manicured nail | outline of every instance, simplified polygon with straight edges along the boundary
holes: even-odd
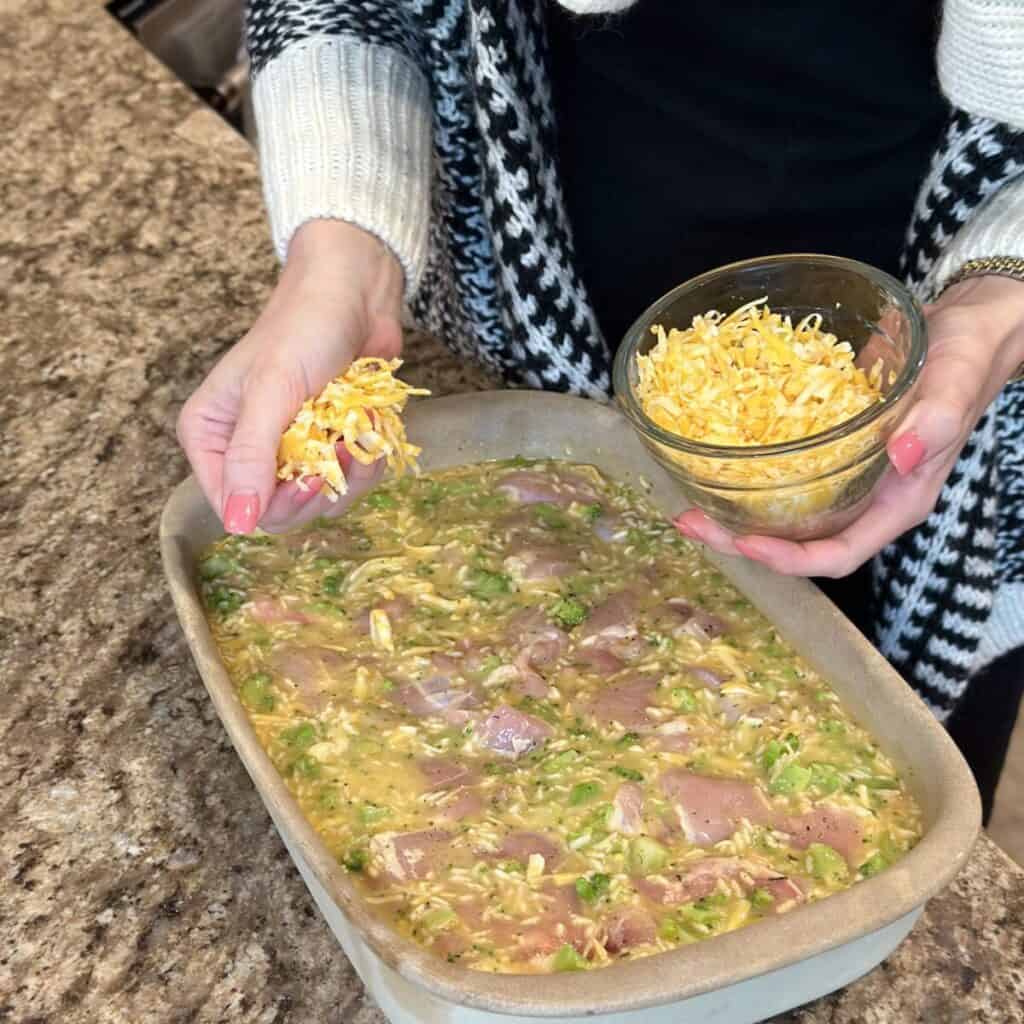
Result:
[[[259,499],[257,494],[252,491],[234,492],[229,496],[225,505],[224,520],[224,525],[227,532],[233,534],[250,534],[255,527],[259,517]]]
[[[890,440],[887,446],[889,458],[896,471],[902,476],[906,476],[921,464],[926,454],[925,444],[915,431],[911,430]]]

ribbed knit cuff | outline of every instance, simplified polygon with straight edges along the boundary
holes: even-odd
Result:
[[[968,261],[998,256],[1024,257],[1024,173],[999,189],[974,212],[952,238],[933,267],[925,283],[925,293],[936,296]]]
[[[288,47],[257,75],[252,88],[265,197],[276,251],[284,263],[292,235],[304,222],[319,218],[346,220],[375,235],[391,248],[405,270],[407,301],[416,291],[427,259],[432,150],[429,88],[421,72],[403,55],[391,49],[342,37],[314,37]]]
[[[1019,0],[947,0],[943,5],[943,21],[937,52],[938,74],[943,91],[956,107],[1024,129],[1024,4]]]

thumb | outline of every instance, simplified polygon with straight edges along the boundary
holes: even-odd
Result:
[[[963,366],[957,374],[954,367],[936,367],[934,372],[922,380],[920,397],[887,445],[889,459],[899,474],[903,476],[944,456],[965,437],[972,424],[973,399],[978,388],[972,368]]]
[[[254,369],[247,377],[243,387],[239,411],[232,436],[224,455],[222,520],[228,533],[250,533],[269,506],[276,484],[277,454],[280,438],[301,405],[306,393],[300,370],[291,371],[279,366],[270,365],[264,368]]]
[[[395,358],[401,354],[403,341],[400,320],[394,316],[378,315],[371,320],[368,337],[362,352],[363,356],[391,359]]]

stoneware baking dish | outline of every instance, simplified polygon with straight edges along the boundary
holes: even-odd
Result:
[[[831,680],[845,702],[903,771],[924,812],[926,830],[920,844],[894,867],[835,896],[750,927],[685,948],[591,972],[542,976],[488,975],[445,962],[398,935],[372,913],[304,818],[253,733],[208,631],[195,583],[197,553],[224,531],[191,478],[174,490],[161,519],[162,557],[176,609],[211,700],[310,891],[369,992],[394,1024],[519,1024],[555,1018],[572,1022],[597,1017],[604,1024],[752,1024],[846,985],[883,960],[908,933],[928,900],[953,880],[973,846],[980,824],[980,801],[970,773],[950,739],[911,690],[840,613],[808,582],[775,576],[761,566],[708,553],[710,558],[775,624],[800,653]],[[564,458],[593,464],[618,480],[644,487],[655,505],[668,515],[680,511],[679,493],[615,408],[561,395],[507,391],[448,397],[410,405],[406,418],[410,437],[424,447],[424,469],[511,456]]]

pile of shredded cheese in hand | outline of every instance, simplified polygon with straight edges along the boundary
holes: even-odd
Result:
[[[867,374],[855,365],[852,347],[821,329],[822,316],[812,313],[794,327],[790,318],[770,311],[762,297],[725,316],[715,310],[695,318],[686,330],[651,328],[659,340],[648,354],[637,356],[639,379],[637,393],[645,414],[665,430],[701,443],[729,446],[769,445],[811,436],[844,422],[881,400],[882,363],[879,359]]]
[[[306,488],[305,477],[319,477],[322,481],[322,492],[333,501],[347,493],[348,485],[337,456],[336,445],[341,442],[356,461],[367,465],[382,457],[386,458],[388,467],[400,477],[408,467],[415,471],[420,448],[408,442],[400,415],[411,395],[429,395],[429,391],[411,386],[393,376],[401,365],[401,360],[387,360],[370,357],[355,360],[344,374],[328,383],[316,398],[308,399],[281,438],[278,453],[278,479],[297,480],[300,487]]]

